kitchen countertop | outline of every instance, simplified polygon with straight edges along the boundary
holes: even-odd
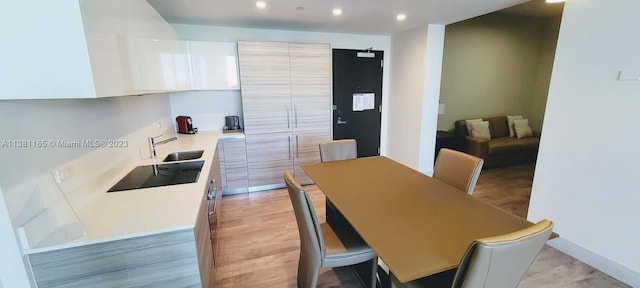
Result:
[[[27,253],[35,253],[58,249],[160,233],[185,229],[193,229],[196,222],[197,214],[206,190],[216,150],[218,139],[239,138],[245,138],[243,133],[222,133],[218,131],[207,131],[192,135],[182,134],[177,134],[177,140],[156,146],[157,157],[133,161],[133,165],[125,169],[118,169],[119,173],[114,173],[106,177],[94,185],[84,187],[93,187],[101,191],[82,191],[82,193],[91,193],[95,195],[80,207],[74,207],[75,212],[85,231],[85,235],[78,239],[59,245],[25,251]],[[197,181],[194,183],[139,189],[108,193],[106,191],[134,168],[138,166],[161,164],[165,156],[174,151],[204,150],[203,157],[189,161],[205,161]],[[174,136],[168,135],[157,140],[162,140]]]

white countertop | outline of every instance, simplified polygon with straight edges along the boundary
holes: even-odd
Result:
[[[201,132],[193,135],[177,134],[178,140],[156,146],[157,157],[153,159],[144,159],[136,162],[127,169],[119,169],[120,173],[115,173],[107,176],[94,186],[101,191],[83,191],[83,193],[95,193],[91,200],[80,207],[74,207],[77,216],[84,228],[85,236],[67,243],[50,247],[35,249],[25,252],[33,253],[101,242],[128,238],[184,229],[192,229],[195,224],[198,212],[208,185],[208,180],[210,176],[218,139],[235,138],[244,138],[244,134],[240,133]],[[197,161],[204,160],[204,164],[197,181],[193,183],[106,193],[108,189],[135,167],[161,163],[165,156],[173,151],[204,150],[203,157],[189,161]]]

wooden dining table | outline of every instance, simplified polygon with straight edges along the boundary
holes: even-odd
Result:
[[[499,235],[522,229],[534,224],[503,210],[483,202],[447,184],[385,157],[370,157],[350,160],[304,165],[302,167],[350,225],[379,256],[399,281],[403,283],[456,268],[463,255],[473,240],[485,237]]]

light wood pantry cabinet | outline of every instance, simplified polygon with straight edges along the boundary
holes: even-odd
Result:
[[[289,78],[253,78],[247,79],[241,78],[242,92],[243,115],[245,128],[245,134],[253,134],[291,131],[292,118],[291,103],[291,87]]]
[[[283,182],[283,174],[285,170],[293,170],[292,139],[292,134],[289,132],[273,133],[251,134],[246,135],[246,142],[250,191],[257,191],[262,190],[262,186],[274,185]],[[273,187],[264,187],[265,190]]]
[[[283,187],[283,170],[292,169],[296,175],[297,180],[304,184],[313,183],[302,171],[299,165],[319,162],[318,143],[330,140],[331,118],[331,50],[329,44],[238,41],[238,47],[242,97],[247,150],[248,171],[250,191],[279,187]]]

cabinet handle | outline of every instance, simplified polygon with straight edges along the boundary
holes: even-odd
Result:
[[[291,128],[290,125],[290,116],[289,107],[287,106],[285,106],[286,111],[287,115],[287,128]]]
[[[298,135],[296,135],[296,158],[299,158],[299,148]]]
[[[288,150],[289,149],[288,154],[290,161],[292,158],[291,153],[292,155],[291,148],[291,136],[288,136],[288,142],[289,146]]]
[[[296,105],[294,103],[293,109],[294,107],[294,116],[295,124],[295,128],[298,128],[298,124],[297,109]]]

